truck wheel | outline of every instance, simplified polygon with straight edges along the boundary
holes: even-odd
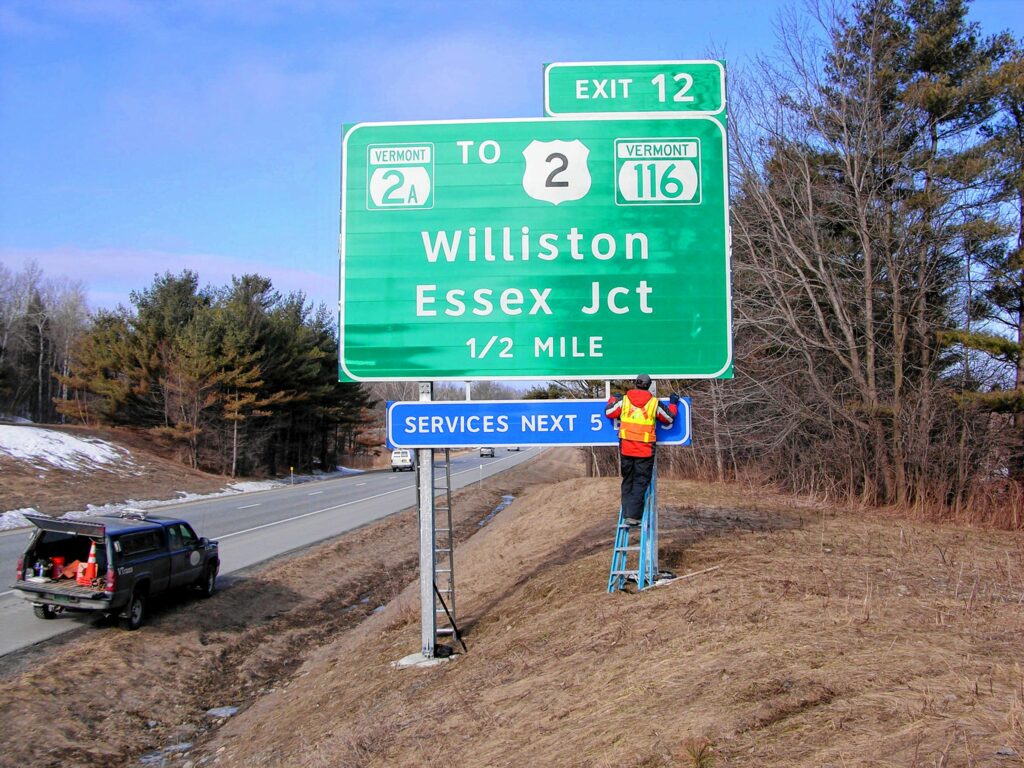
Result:
[[[201,598],[207,598],[213,595],[215,591],[216,585],[217,567],[214,565],[208,565],[197,585]]]
[[[36,617],[40,619],[49,620],[56,617],[56,610],[53,606],[45,604],[33,604],[33,610]]]
[[[134,591],[125,611],[126,615],[119,618],[119,623],[122,629],[129,631],[133,631],[139,629],[142,625],[145,613],[146,602],[146,598],[141,590]]]

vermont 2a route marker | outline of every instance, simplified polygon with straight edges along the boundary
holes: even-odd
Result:
[[[634,118],[597,114],[584,119],[525,119],[357,124],[345,133],[343,143],[341,232],[340,375],[343,380],[451,380],[633,377],[640,369],[656,377],[706,378],[731,375],[731,336],[725,116],[673,115]]]

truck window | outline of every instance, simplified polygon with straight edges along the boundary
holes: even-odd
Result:
[[[120,538],[121,550],[125,557],[129,557],[155,551],[161,549],[163,545],[163,540],[159,531],[155,530],[149,530],[125,535]]]
[[[179,551],[183,549],[194,549],[198,541],[197,537],[191,528],[186,523],[177,523],[167,527],[167,531],[170,538],[171,547],[172,551]]]
[[[183,523],[179,525],[180,532],[184,545],[190,547],[194,547],[197,542],[197,537],[189,525]]]

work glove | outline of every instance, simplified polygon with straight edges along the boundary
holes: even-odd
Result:
[[[676,393],[672,393],[669,398],[670,403],[677,406],[680,400],[680,396]]]

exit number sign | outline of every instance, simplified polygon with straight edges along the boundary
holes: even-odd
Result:
[[[578,116],[597,113],[681,113],[725,116],[725,68],[721,61],[692,61],[602,62],[553,63],[544,67],[545,114],[549,116]]]

